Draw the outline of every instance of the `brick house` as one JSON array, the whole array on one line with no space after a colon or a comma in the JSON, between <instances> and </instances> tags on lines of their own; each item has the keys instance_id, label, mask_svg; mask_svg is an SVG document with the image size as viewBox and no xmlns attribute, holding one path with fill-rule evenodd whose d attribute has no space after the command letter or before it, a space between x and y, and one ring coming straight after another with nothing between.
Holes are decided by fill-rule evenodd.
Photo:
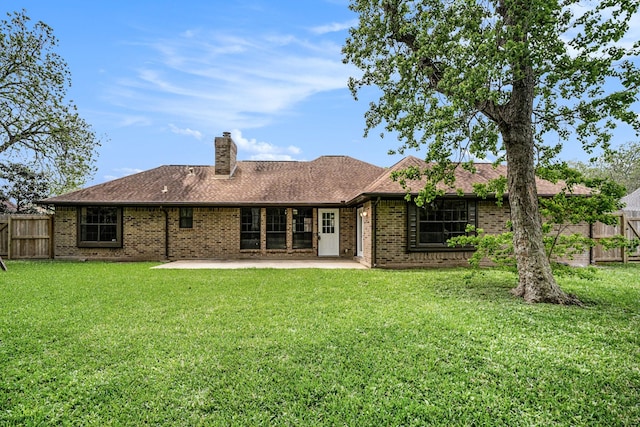
<instances>
[{"instance_id":1,"label":"brick house","mask_svg":"<svg viewBox=\"0 0 640 427\"><path fill-rule=\"evenodd\" d=\"M624 204L625 202L625 207L621 210L628 215L636 217L640 215L640 188L627 195L620 199Z\"/></svg>"},{"instance_id":2,"label":"brick house","mask_svg":"<svg viewBox=\"0 0 640 427\"><path fill-rule=\"evenodd\" d=\"M405 200L405 191L389 177L393 171L411 166L424 167L426 163L414 157L407 157L390 168L383 168L346 156L323 156L311 161L236 161L237 147L227 132L215 139L215 166L164 166L41 201L55 207L54 228L54 254L56 258L143 260L278 258L309 259L319 257L353 258L370 267L400 268L467 265L471 250L448 248L446 242L447 238L463 233L468 222L491 232L502 232L509 217L508 200L501 208L492 200L481 200L472 192L472 184L505 175L507 168L483 164L477 164L477 175L458 170L455 188L424 210ZM554 195L561 186L538 180L539 195ZM421 183L411 183L417 191Z\"/></svg>"}]
</instances>

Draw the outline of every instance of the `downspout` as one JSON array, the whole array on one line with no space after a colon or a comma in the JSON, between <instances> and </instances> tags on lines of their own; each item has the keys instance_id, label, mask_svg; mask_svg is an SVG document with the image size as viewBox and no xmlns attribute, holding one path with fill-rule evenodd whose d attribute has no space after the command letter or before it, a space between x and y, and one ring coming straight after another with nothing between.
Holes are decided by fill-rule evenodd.
<instances>
[{"instance_id":1,"label":"downspout","mask_svg":"<svg viewBox=\"0 0 640 427\"><path fill-rule=\"evenodd\" d=\"M382 198L378 197L376 201L372 205L372 266L373 268L377 267L377 243L376 245L377 237L377 232L376 234L377 226L377 206Z\"/></svg>"},{"instance_id":2,"label":"downspout","mask_svg":"<svg viewBox=\"0 0 640 427\"><path fill-rule=\"evenodd\" d=\"M160 208L163 213L164 213L165 221L165 226L164 228L165 236L164 240L165 244L165 252L164 256L167 261L169 258L169 217L168 210L165 208L161 206Z\"/></svg>"}]
</instances>

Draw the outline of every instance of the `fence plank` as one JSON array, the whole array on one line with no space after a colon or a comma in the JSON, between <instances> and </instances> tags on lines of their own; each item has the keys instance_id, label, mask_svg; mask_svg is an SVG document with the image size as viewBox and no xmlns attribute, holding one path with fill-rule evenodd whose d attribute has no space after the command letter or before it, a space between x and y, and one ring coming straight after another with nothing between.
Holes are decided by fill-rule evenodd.
<instances>
[{"instance_id":1,"label":"fence plank","mask_svg":"<svg viewBox=\"0 0 640 427\"><path fill-rule=\"evenodd\" d=\"M0 256L5 256L9 259L44 259L52 257L53 238L52 231L52 215L33 215L13 214L6 216L0 217L0 245L6 240L6 254L2 245L0 248ZM2 225L6 225L6 230L2 229Z\"/></svg>"},{"instance_id":2,"label":"fence plank","mask_svg":"<svg viewBox=\"0 0 640 427\"><path fill-rule=\"evenodd\" d=\"M621 235L629 239L640 238L640 217L639 212L627 212L618 214L619 220L618 224L612 226L600 223L597 223L592 226L592 236L597 242L599 239ZM630 255L624 248L616 248L609 250L604 250L602 246L598 244L593 249L593 261L597 263L600 262L619 262L640 261L640 248Z\"/></svg>"},{"instance_id":3,"label":"fence plank","mask_svg":"<svg viewBox=\"0 0 640 427\"><path fill-rule=\"evenodd\" d=\"M627 217L626 238L631 239L640 238L640 216L635 217ZM635 252L628 254L628 261L640 261L640 248L637 248Z\"/></svg>"},{"instance_id":4,"label":"fence plank","mask_svg":"<svg viewBox=\"0 0 640 427\"><path fill-rule=\"evenodd\" d=\"M8 257L8 228L9 224L8 216L4 215L0 215L0 256Z\"/></svg>"}]
</instances>

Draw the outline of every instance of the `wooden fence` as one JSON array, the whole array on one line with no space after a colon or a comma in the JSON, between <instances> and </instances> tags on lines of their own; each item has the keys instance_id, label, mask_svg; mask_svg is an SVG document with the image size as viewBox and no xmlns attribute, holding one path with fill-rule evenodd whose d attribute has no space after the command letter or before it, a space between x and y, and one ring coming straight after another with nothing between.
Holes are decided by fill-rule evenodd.
<instances>
[{"instance_id":1,"label":"wooden fence","mask_svg":"<svg viewBox=\"0 0 640 427\"><path fill-rule=\"evenodd\" d=\"M11 215L0 215L0 256L9 259L45 259L53 257L53 223L51 215L35 215L13 214Z\"/></svg>"},{"instance_id":2,"label":"wooden fence","mask_svg":"<svg viewBox=\"0 0 640 427\"><path fill-rule=\"evenodd\" d=\"M622 235L630 239L640 238L640 212L635 212L631 213L620 213L618 224L611 226L600 223L597 223L592 226L592 237L597 240L602 238L611 237L618 235ZM597 245L593 250L593 261L597 263L600 262L636 262L640 261L640 247L634 253L628 253L626 249L620 248L605 250L601 245Z\"/></svg>"}]
</instances>

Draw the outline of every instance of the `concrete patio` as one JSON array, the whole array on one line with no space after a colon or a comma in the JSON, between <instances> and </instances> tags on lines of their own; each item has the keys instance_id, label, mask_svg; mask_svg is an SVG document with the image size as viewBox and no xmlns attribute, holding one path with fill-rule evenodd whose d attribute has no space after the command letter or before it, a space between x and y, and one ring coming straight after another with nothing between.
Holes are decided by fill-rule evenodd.
<instances>
[{"instance_id":1,"label":"concrete patio","mask_svg":"<svg viewBox=\"0 0 640 427\"><path fill-rule=\"evenodd\" d=\"M353 260L335 259L294 260L270 260L256 259L254 260L182 260L165 263L151 268L158 269L247 269L251 268L294 269L306 269L310 268L325 269L367 269L367 267Z\"/></svg>"}]
</instances>

